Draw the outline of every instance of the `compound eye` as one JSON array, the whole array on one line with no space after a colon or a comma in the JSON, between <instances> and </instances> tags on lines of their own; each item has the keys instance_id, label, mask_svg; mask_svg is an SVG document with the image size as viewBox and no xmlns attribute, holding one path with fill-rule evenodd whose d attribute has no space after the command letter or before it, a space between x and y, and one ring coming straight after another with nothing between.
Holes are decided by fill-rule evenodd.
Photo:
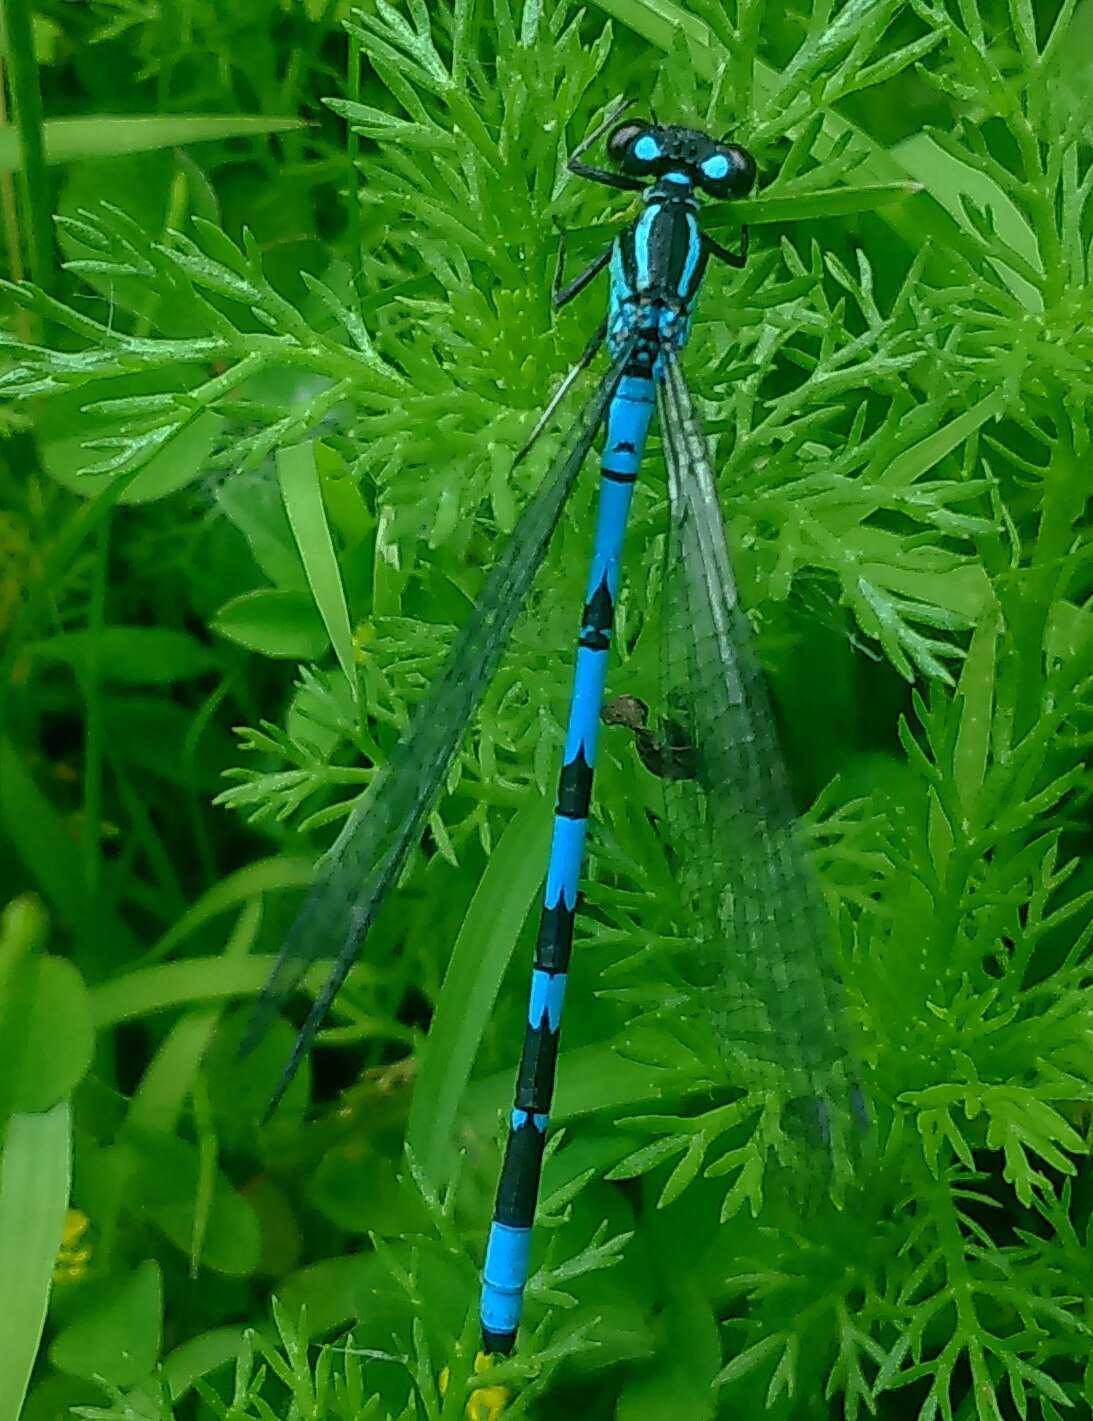
<instances>
[{"instance_id":1,"label":"compound eye","mask_svg":"<svg viewBox=\"0 0 1093 1421\"><path fill-rule=\"evenodd\" d=\"M728 143L721 143L699 163L700 184L711 196L720 197L741 196L750 190L756 180L756 166L753 157L739 145Z\"/></svg>"},{"instance_id":2,"label":"compound eye","mask_svg":"<svg viewBox=\"0 0 1093 1421\"><path fill-rule=\"evenodd\" d=\"M612 132L607 141L608 154L616 165L623 173L638 176L653 172L663 155L663 148L656 130L642 122L629 121L620 125Z\"/></svg>"}]
</instances>

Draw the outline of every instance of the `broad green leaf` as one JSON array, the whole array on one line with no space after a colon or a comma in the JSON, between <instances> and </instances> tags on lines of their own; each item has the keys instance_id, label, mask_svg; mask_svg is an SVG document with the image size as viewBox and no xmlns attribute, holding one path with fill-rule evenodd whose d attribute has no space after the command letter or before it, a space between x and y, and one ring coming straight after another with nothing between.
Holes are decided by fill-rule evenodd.
<instances>
[{"instance_id":1,"label":"broad green leaf","mask_svg":"<svg viewBox=\"0 0 1093 1421\"><path fill-rule=\"evenodd\" d=\"M147 1379L160 1356L163 1324L163 1281L159 1264L148 1258L120 1283L87 1298L85 1309L56 1336L49 1350L49 1359L58 1370L75 1376L103 1380L116 1387L127 1388Z\"/></svg>"},{"instance_id":2,"label":"broad green leaf","mask_svg":"<svg viewBox=\"0 0 1093 1421\"><path fill-rule=\"evenodd\" d=\"M197 1237L201 1239L199 1267L232 1277L250 1276L258 1264L261 1243L257 1217L252 1207L219 1169L214 1171L211 1196L206 1203L202 1194L204 1172L199 1148L164 1132L126 1131L124 1147L133 1162L132 1184L136 1206L189 1260Z\"/></svg>"},{"instance_id":3,"label":"broad green leaf","mask_svg":"<svg viewBox=\"0 0 1093 1421\"><path fill-rule=\"evenodd\" d=\"M755 226L767 224L797 222L844 216L873 211L888 204L912 197L922 190L919 183L908 181L891 182L819 189L798 193L773 193L756 198L740 200L732 203L731 216L713 211L703 223L703 228L713 231L736 227L742 222Z\"/></svg>"},{"instance_id":4,"label":"broad green leaf","mask_svg":"<svg viewBox=\"0 0 1093 1421\"><path fill-rule=\"evenodd\" d=\"M132 970L91 990L91 1002L94 1021L99 1029L174 1008L239 996L254 995L262 988L274 960L269 957L252 957L235 959L196 957Z\"/></svg>"},{"instance_id":5,"label":"broad green leaf","mask_svg":"<svg viewBox=\"0 0 1093 1421\"><path fill-rule=\"evenodd\" d=\"M212 653L187 633L162 627L107 626L99 630L61 633L48 639L30 643L26 648L26 654L42 664L66 664L80 675L92 660L96 674L102 681L133 685L163 685L203 675L216 666Z\"/></svg>"},{"instance_id":6,"label":"broad green leaf","mask_svg":"<svg viewBox=\"0 0 1093 1421\"><path fill-rule=\"evenodd\" d=\"M307 579L299 553L293 541L292 532L277 483L271 476L268 464L258 469L238 473L217 488L216 501L247 541L256 564L267 579L282 591L306 592Z\"/></svg>"},{"instance_id":7,"label":"broad green leaf","mask_svg":"<svg viewBox=\"0 0 1093 1421\"><path fill-rule=\"evenodd\" d=\"M75 1089L90 1068L94 1041L88 992L78 971L68 960L48 955L34 962L34 985L27 1007L28 1017L23 1028L19 1060L13 1063L0 1060L0 1072L11 1069L17 1077L15 1109L25 1112L41 1112L52 1108Z\"/></svg>"},{"instance_id":8,"label":"broad green leaf","mask_svg":"<svg viewBox=\"0 0 1093 1421\"><path fill-rule=\"evenodd\" d=\"M227 1364L234 1363L244 1350L246 1329L240 1326L224 1326L215 1328L184 1341L163 1359L162 1372L173 1400L181 1400L192 1388L194 1384Z\"/></svg>"},{"instance_id":9,"label":"broad green leaf","mask_svg":"<svg viewBox=\"0 0 1093 1421\"><path fill-rule=\"evenodd\" d=\"M46 162L53 164L85 161L159 149L173 149L187 144L251 136L257 137L306 127L306 121L297 118L254 115L163 115L96 116L47 120L43 126ZM0 128L0 174L21 172L22 163L19 143L14 128Z\"/></svg>"},{"instance_id":10,"label":"broad green leaf","mask_svg":"<svg viewBox=\"0 0 1093 1421\"><path fill-rule=\"evenodd\" d=\"M309 661L319 659L329 644L322 620L311 597L303 593L270 589L260 589L239 596L224 604L210 623L212 630L250 650L270 657Z\"/></svg>"},{"instance_id":11,"label":"broad green leaf","mask_svg":"<svg viewBox=\"0 0 1093 1421\"><path fill-rule=\"evenodd\" d=\"M3 1324L0 1328L0 1417L17 1421L41 1341L69 1194L71 1163L71 1117L67 1101L44 1113L16 1114L9 1118L0 1155L0 1275L3 1298Z\"/></svg>"},{"instance_id":12,"label":"broad green leaf","mask_svg":"<svg viewBox=\"0 0 1093 1421\"><path fill-rule=\"evenodd\" d=\"M117 478L114 473L86 473L104 460L104 450L91 446L95 437L113 437L119 434L119 417L109 409L112 399L139 398L139 394L126 395L136 381L101 381L95 392L100 404L86 414L80 407L88 398L82 390L58 396L48 403L48 435L42 446L44 467L59 484L82 497L92 499ZM132 505L152 502L179 491L208 473L208 459L225 421L209 409L193 415L179 407L178 416L181 427L148 460L117 501ZM157 397L155 391L147 391L150 402Z\"/></svg>"},{"instance_id":13,"label":"broad green leaf","mask_svg":"<svg viewBox=\"0 0 1093 1421\"><path fill-rule=\"evenodd\" d=\"M46 934L46 916L37 899L28 894L8 904L0 918L0 1140L3 1133L3 1123L17 1104L20 1096L32 1009L38 985L39 951Z\"/></svg>"},{"instance_id":14,"label":"broad green leaf","mask_svg":"<svg viewBox=\"0 0 1093 1421\"><path fill-rule=\"evenodd\" d=\"M442 1181L461 1100L502 980L529 911L542 885L552 822L551 805L537 796L530 798L509 823L492 854L467 911L449 961L421 1059L408 1125L407 1141L428 1179L438 1186Z\"/></svg>"},{"instance_id":15,"label":"broad green leaf","mask_svg":"<svg viewBox=\"0 0 1093 1421\"><path fill-rule=\"evenodd\" d=\"M323 502L316 460L316 446L314 440L278 451L277 466L283 501L306 572L309 587L333 648L354 696L357 688L354 647L343 585Z\"/></svg>"},{"instance_id":16,"label":"broad green leaf","mask_svg":"<svg viewBox=\"0 0 1093 1421\"><path fill-rule=\"evenodd\" d=\"M132 1096L127 1117L129 1125L137 1128L173 1132L221 1021L222 1007L218 1002L191 1008L174 1025L161 1042ZM221 961L244 961L252 948L262 919L262 899L255 897L246 902L239 914Z\"/></svg>"}]
</instances>

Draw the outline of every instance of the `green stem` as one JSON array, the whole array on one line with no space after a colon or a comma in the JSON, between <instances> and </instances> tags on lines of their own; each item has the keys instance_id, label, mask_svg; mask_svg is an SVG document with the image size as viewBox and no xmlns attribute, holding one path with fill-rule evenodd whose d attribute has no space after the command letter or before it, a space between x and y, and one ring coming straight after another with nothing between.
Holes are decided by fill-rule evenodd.
<instances>
[{"instance_id":1,"label":"green stem","mask_svg":"<svg viewBox=\"0 0 1093 1421\"><path fill-rule=\"evenodd\" d=\"M357 190L357 163L359 151L359 134L350 123L347 127L346 156L347 180L347 208L349 259L354 287L358 282L362 267L362 231L360 201ZM354 32L349 33L347 86L348 96L351 101L359 103L361 96L361 73L362 61L360 39Z\"/></svg>"},{"instance_id":2,"label":"green stem","mask_svg":"<svg viewBox=\"0 0 1093 1421\"><path fill-rule=\"evenodd\" d=\"M52 221L43 137L43 115L37 63L34 51L31 6L28 0L1 0L13 112L21 147L23 191L29 232L29 266L32 280L43 289L53 289L55 274Z\"/></svg>"},{"instance_id":3,"label":"green stem","mask_svg":"<svg viewBox=\"0 0 1093 1421\"><path fill-rule=\"evenodd\" d=\"M86 884L93 895L100 879L101 859L102 797L104 738L103 695L99 661L100 642L105 621L105 607L108 573L111 518L108 513L96 529L93 572L87 623L87 649L81 677L86 709L84 748L84 776L82 840Z\"/></svg>"}]
</instances>

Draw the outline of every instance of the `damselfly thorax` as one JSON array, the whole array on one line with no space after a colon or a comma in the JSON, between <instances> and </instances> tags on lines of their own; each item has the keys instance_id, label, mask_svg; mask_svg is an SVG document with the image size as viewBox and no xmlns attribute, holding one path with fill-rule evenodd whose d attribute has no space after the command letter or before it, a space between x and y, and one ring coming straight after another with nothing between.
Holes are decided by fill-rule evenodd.
<instances>
[{"instance_id":1,"label":"damselfly thorax","mask_svg":"<svg viewBox=\"0 0 1093 1421\"><path fill-rule=\"evenodd\" d=\"M608 321L608 346L615 351L637 334L638 340L630 368L659 376L658 358L662 348L682 349L688 338L693 308L708 260L696 218L698 207L690 182L681 174L667 176L647 193L643 213L615 240L611 262L611 296Z\"/></svg>"}]
</instances>

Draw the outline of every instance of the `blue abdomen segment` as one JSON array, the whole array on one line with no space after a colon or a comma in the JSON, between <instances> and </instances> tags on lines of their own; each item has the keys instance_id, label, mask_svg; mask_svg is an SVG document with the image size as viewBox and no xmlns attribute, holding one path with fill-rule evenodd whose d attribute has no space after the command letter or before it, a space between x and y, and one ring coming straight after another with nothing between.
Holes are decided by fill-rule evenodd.
<instances>
[{"instance_id":1,"label":"blue abdomen segment","mask_svg":"<svg viewBox=\"0 0 1093 1421\"><path fill-rule=\"evenodd\" d=\"M528 1016L529 1026L536 1029L546 1029L555 1033L559 1030L567 975L563 972L548 972L536 968L533 972Z\"/></svg>"},{"instance_id":2,"label":"blue abdomen segment","mask_svg":"<svg viewBox=\"0 0 1093 1421\"><path fill-rule=\"evenodd\" d=\"M524 1288L527 1280L531 1237L530 1227L511 1227L495 1221L491 1227L485 1259L480 1315L485 1350L489 1352L503 1350L498 1345L491 1345L490 1339L514 1334L519 1322Z\"/></svg>"},{"instance_id":3,"label":"blue abdomen segment","mask_svg":"<svg viewBox=\"0 0 1093 1421\"><path fill-rule=\"evenodd\" d=\"M601 467L604 478L632 482L636 477L643 452L655 398L652 381L644 376L624 375L608 412L607 433Z\"/></svg>"},{"instance_id":4,"label":"blue abdomen segment","mask_svg":"<svg viewBox=\"0 0 1093 1421\"><path fill-rule=\"evenodd\" d=\"M624 374L607 415L596 531L583 611L553 833L522 1052L509 1131L487 1251L480 1311L484 1351L510 1353L519 1323L528 1263L528 1248L538 1195L548 1117L554 1089L563 1002L571 952L609 650L619 583L621 555L634 484L644 448L655 399L653 381L641 372Z\"/></svg>"}]
</instances>

